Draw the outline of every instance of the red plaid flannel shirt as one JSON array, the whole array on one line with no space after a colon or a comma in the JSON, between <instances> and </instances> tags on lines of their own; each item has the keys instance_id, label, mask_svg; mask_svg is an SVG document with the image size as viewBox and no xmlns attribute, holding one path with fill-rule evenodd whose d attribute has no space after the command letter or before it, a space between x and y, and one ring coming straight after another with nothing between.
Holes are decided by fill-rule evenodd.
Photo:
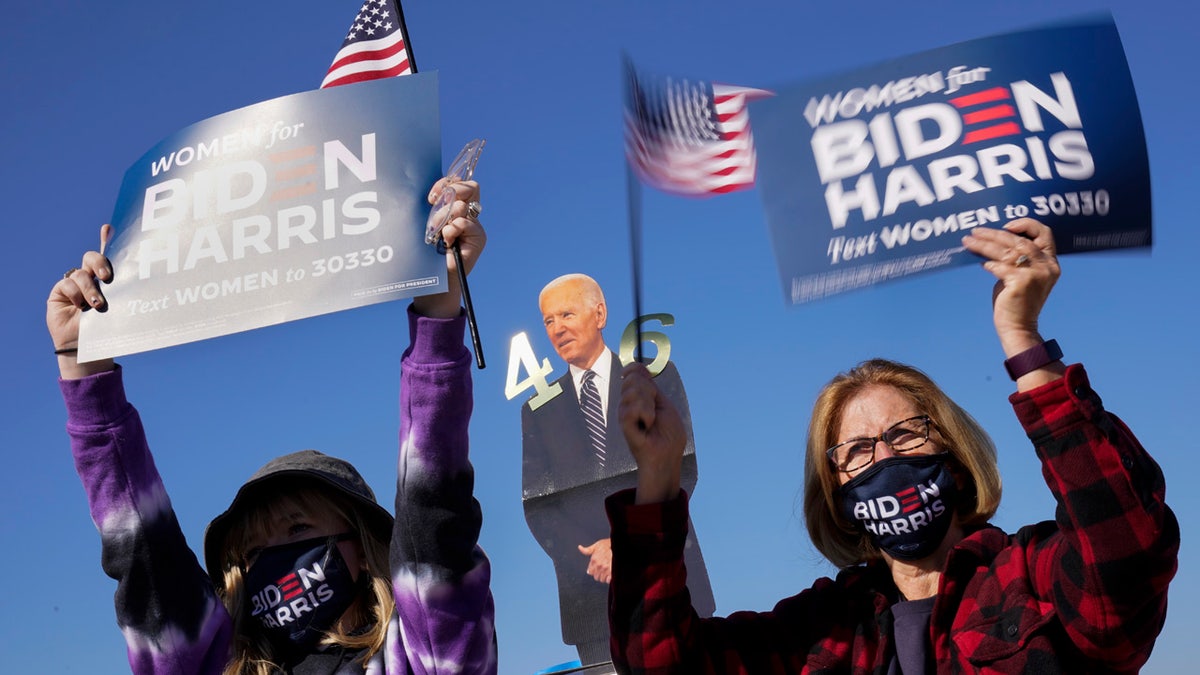
<instances>
[{"instance_id":1,"label":"red plaid flannel shirt","mask_svg":"<svg viewBox=\"0 0 1200 675\"><path fill-rule=\"evenodd\" d=\"M1043 474L1058 504L1055 520L1024 527L1013 536L990 526L971 532L948 556L931 621L931 637L939 673L982 672L990 673L1135 672L1146 661L1165 619L1168 584L1176 569L1179 535L1177 520L1164 502L1163 473L1124 424L1104 410L1081 365L1072 365L1062 379L1009 399L1043 463ZM890 607L898 594L886 567L880 563L844 569L835 580L820 578L807 590L779 602L771 612L737 612L725 618L699 619L689 606L682 555L687 518L686 494L666 503L634 506L632 490L610 496L607 506L612 525L613 579L609 595L613 656L619 672L654 675L670 673L885 673L894 654Z\"/></svg>"}]
</instances>

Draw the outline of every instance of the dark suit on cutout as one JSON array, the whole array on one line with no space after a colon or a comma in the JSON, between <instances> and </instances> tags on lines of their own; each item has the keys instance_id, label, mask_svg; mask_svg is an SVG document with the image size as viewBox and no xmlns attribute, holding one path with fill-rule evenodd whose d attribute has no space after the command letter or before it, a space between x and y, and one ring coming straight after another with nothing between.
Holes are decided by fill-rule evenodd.
<instances>
[{"instance_id":1,"label":"dark suit on cutout","mask_svg":"<svg viewBox=\"0 0 1200 675\"><path fill-rule=\"evenodd\" d=\"M619 358L610 352L612 365L608 374L609 388L606 416L606 462L603 471L596 462L570 370L556 381L563 391L538 409L532 411L527 401L522 407L523 453L523 504L528 527L553 562L558 583L563 641L573 645L608 643L607 596L609 587L587 575L588 558L576 548L609 537L610 530L603 504L605 497L619 490L636 486L636 464L627 446L618 418L621 382ZM681 478L683 488L691 494L698 479L690 412L682 383L674 364L669 362L654 381L680 413L687 435ZM700 549L690 526L685 552L688 586L694 606L701 617L711 616L715 605ZM581 649L581 661L588 666Z\"/></svg>"}]
</instances>

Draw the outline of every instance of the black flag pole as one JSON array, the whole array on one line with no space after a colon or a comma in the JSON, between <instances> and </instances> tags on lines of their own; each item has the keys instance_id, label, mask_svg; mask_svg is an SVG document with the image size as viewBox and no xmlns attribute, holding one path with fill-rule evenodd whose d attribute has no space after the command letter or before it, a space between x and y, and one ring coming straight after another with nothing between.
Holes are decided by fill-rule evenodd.
<instances>
[{"instance_id":1,"label":"black flag pole","mask_svg":"<svg viewBox=\"0 0 1200 675\"><path fill-rule=\"evenodd\" d=\"M635 333L635 358L638 363L643 362L642 333L641 321L642 311L642 267L641 182L635 171L628 156L629 140L627 135L626 143L627 152L626 163L628 213L630 229L630 237ZM629 105L625 111L625 115L634 117L626 120L626 135L633 133L632 125L639 125L646 119L640 90L638 86L636 72L629 57L623 54L628 86L626 94ZM645 430L645 423L639 419L638 424L639 429Z\"/></svg>"},{"instance_id":2,"label":"black flag pole","mask_svg":"<svg viewBox=\"0 0 1200 675\"><path fill-rule=\"evenodd\" d=\"M463 297L466 315L475 355L478 369L484 369L486 366L472 302L466 276L464 269L459 245L456 241L451 248L455 259Z\"/></svg>"},{"instance_id":3,"label":"black flag pole","mask_svg":"<svg viewBox=\"0 0 1200 675\"><path fill-rule=\"evenodd\" d=\"M642 328L640 320L642 313L642 293L641 284L642 268L641 241L642 237L641 214L641 183L627 154L626 161L628 213L630 236L635 334L635 360L642 362ZM629 55L622 53L627 83L625 116L633 118L626 120L625 129L627 150L629 145L630 125L639 124L643 118L642 103L635 70Z\"/></svg>"},{"instance_id":4,"label":"black flag pole","mask_svg":"<svg viewBox=\"0 0 1200 675\"><path fill-rule=\"evenodd\" d=\"M642 329L640 320L642 309L641 271L642 267L641 242L641 184L633 169L627 161L626 165L631 254L635 330L636 336L635 357L638 362L642 362Z\"/></svg>"},{"instance_id":5,"label":"black flag pole","mask_svg":"<svg viewBox=\"0 0 1200 675\"><path fill-rule=\"evenodd\" d=\"M478 369L484 369L486 365L468 284L460 247L457 240L450 248L455 261L469 330ZM396 6L398 14L399 27L404 41L408 56L410 70L414 74L418 72L415 62L415 54L409 36L400 3L396 2Z\"/></svg>"},{"instance_id":6,"label":"black flag pole","mask_svg":"<svg viewBox=\"0 0 1200 675\"><path fill-rule=\"evenodd\" d=\"M397 1L394 5L397 13L397 18L399 25L399 29L407 54L411 73L417 73L417 67L415 63L415 53L407 29L401 2Z\"/></svg>"}]
</instances>

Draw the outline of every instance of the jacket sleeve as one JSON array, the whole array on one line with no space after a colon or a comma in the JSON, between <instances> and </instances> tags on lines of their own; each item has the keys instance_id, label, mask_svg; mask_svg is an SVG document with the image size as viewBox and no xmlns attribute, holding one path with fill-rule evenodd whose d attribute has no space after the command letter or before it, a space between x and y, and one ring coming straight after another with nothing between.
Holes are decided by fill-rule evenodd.
<instances>
[{"instance_id":1,"label":"jacket sleeve","mask_svg":"<svg viewBox=\"0 0 1200 675\"><path fill-rule=\"evenodd\" d=\"M120 367L113 371L75 380L59 380L68 412L68 430L77 471L85 489L91 514L101 537L103 570L118 583L115 598L117 622L125 637L131 670L138 675L219 674L229 658L232 623L225 609L215 595L211 583L187 545L152 458L138 413L126 400Z\"/></svg>"},{"instance_id":2,"label":"jacket sleeve","mask_svg":"<svg viewBox=\"0 0 1200 675\"><path fill-rule=\"evenodd\" d=\"M391 546L393 585L403 642L390 648L401 651L413 673L496 673L496 649L493 600L490 588L490 563L478 543L482 519L479 503L473 497L473 469L468 458L468 428L472 407L471 355L463 344L465 318L435 319L418 316L409 308L411 346L403 355L400 400L400 444L395 526Z\"/></svg>"},{"instance_id":3,"label":"jacket sleeve","mask_svg":"<svg viewBox=\"0 0 1200 675\"><path fill-rule=\"evenodd\" d=\"M1056 517L1059 532L1031 548L1029 567L1037 594L1053 603L1071 639L1086 654L1121 670L1135 670L1145 662L1165 619L1168 583L1176 572L1179 538L1177 519L1165 503L1164 474L1122 421L1105 411L1082 366L1071 365L1061 379L1034 390L1013 395L1010 400L1042 462L1044 477L1057 502Z\"/></svg>"},{"instance_id":4,"label":"jacket sleeve","mask_svg":"<svg viewBox=\"0 0 1200 675\"><path fill-rule=\"evenodd\" d=\"M658 674L707 672L709 668L699 669L696 653L699 616L692 608L686 586L686 572L683 559L687 506L683 491L675 500L654 504L634 505L634 490L626 490L608 497L606 507L612 527L613 577L610 587L609 615L613 663L619 673Z\"/></svg>"},{"instance_id":5,"label":"jacket sleeve","mask_svg":"<svg viewBox=\"0 0 1200 675\"><path fill-rule=\"evenodd\" d=\"M609 603L612 657L619 674L651 675L741 674L775 672L799 672L807 667L845 672L852 658L873 656L873 647L855 650L853 640L868 638L873 646L877 635L857 635L854 616L872 616L871 593L843 593L844 582L822 578L800 594L782 600L769 612L740 611L725 617L700 618L693 607L687 587L683 553L688 523L686 494L682 490L676 499L658 504L634 505L635 490L626 490L610 496L606 504L612 526L613 572Z\"/></svg>"}]
</instances>

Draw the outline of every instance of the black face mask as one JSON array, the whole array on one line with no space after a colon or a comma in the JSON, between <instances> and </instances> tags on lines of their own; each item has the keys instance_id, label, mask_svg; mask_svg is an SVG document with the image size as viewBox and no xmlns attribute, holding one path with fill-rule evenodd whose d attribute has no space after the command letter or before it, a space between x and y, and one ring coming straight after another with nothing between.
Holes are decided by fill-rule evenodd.
<instances>
[{"instance_id":1,"label":"black face mask","mask_svg":"<svg viewBox=\"0 0 1200 675\"><path fill-rule=\"evenodd\" d=\"M840 488L844 515L867 533L878 548L897 559L916 560L932 554L942 542L951 524L957 493L955 480L947 465L949 453L891 457L875 463Z\"/></svg>"},{"instance_id":2,"label":"black face mask","mask_svg":"<svg viewBox=\"0 0 1200 675\"><path fill-rule=\"evenodd\" d=\"M337 546L338 541L353 539L355 535L345 534L315 538L263 549L246 576L246 587L251 594L247 611L261 626L273 644L286 651L312 648L352 604L358 592L358 587Z\"/></svg>"}]
</instances>

